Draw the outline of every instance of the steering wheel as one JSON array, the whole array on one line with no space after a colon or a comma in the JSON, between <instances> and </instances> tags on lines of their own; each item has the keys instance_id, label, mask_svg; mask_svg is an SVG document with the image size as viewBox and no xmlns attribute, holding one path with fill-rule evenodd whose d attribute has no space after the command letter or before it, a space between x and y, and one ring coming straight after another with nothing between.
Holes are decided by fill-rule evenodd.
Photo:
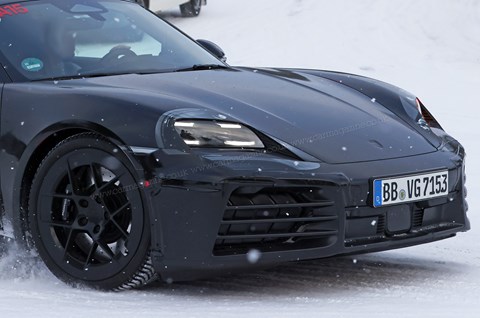
<instances>
[{"instance_id":1,"label":"steering wheel","mask_svg":"<svg viewBox=\"0 0 480 318\"><path fill-rule=\"evenodd\" d=\"M110 64L118 62L124 58L135 57L138 55L133 51L132 51L130 47L125 45L118 45L114 47L106 54L106 55L101 58L100 63L103 64Z\"/></svg>"}]
</instances>

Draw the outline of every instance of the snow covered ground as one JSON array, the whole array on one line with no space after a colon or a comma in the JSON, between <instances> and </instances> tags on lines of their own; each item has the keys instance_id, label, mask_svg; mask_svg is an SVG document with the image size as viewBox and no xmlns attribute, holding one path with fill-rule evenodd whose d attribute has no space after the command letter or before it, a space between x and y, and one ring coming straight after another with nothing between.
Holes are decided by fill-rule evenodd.
<instances>
[{"instance_id":1,"label":"snow covered ground","mask_svg":"<svg viewBox=\"0 0 480 318\"><path fill-rule=\"evenodd\" d=\"M478 317L480 310L480 215L480 130L480 1L475 0L254 0L209 0L200 17L193 19L181 19L177 11L165 12L166 18L195 38L208 38L224 48L232 65L305 67L346 71L377 78L397 85L417 94L447 130L468 148L467 170L472 230L452 239L395 251L286 265L274 269L205 281L170 285L156 284L144 290L118 293L107 293L69 288L56 280L44 267L24 255L12 255L0 260L0 317L219 317Z\"/></svg>"}]
</instances>

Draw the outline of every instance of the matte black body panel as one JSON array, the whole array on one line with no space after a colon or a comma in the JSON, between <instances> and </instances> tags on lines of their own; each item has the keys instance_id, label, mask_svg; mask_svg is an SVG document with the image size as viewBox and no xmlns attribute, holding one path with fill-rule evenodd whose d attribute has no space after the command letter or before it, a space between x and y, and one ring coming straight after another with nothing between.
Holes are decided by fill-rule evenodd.
<instances>
[{"instance_id":1,"label":"matte black body panel","mask_svg":"<svg viewBox=\"0 0 480 318\"><path fill-rule=\"evenodd\" d=\"M22 104L29 104L33 99L37 107L26 108L26 113L14 114L18 118L37 117L35 112L43 112L53 106L61 119L67 116L72 120L90 120L85 114L92 111L76 105L84 105L87 98L91 105L115 105L116 109L102 106L97 109L93 121L105 126L109 125L111 111L126 112L122 118L125 129L134 129L135 106L142 105L149 113L146 117L153 122L165 111L177 108L190 108L205 109L225 115L230 119L239 121L295 146L325 162L338 163L387 159L415 155L435 151L435 146L405 122L399 119L398 115L354 90L321 78L311 76L300 82L284 76L282 72L264 71L255 72L242 70L196 72L195 77L188 73L141 75L133 75L44 83L7 85L5 89L5 103L8 108L13 95ZM154 146L152 136L141 136L139 141L135 135L135 141L123 140L128 144L140 146ZM75 95L75 105L65 101ZM29 96L21 96L21 90L29 90ZM141 124L147 129L149 122ZM51 123L57 122L57 118L52 118ZM102 124L101 117L108 122Z\"/></svg>"},{"instance_id":2,"label":"matte black body panel","mask_svg":"<svg viewBox=\"0 0 480 318\"><path fill-rule=\"evenodd\" d=\"M180 164L176 169L159 169L162 173L176 178L176 182L156 183L150 190L159 213L158 225L162 228L155 240L157 248L155 255L159 271L164 279L180 280L198 278L214 274L220 270L228 272L255 266L273 264L279 261L289 261L396 248L449 237L460 231L469 230L469 223L465 215L466 204L463 198L462 158L445 151L416 157L414 162L404 159L394 159L385 164L379 162L333 165L323 164L317 168L307 168L302 165L296 166L293 160L272 161L272 158L259 156L247 162L240 159L213 156L197 165L188 164L184 169ZM246 185L253 187L274 187L278 190L301 185L314 189L318 187L331 192L339 218L338 233L330 245L317 247L306 245L302 248L287 247L283 249L276 249L272 246L251 248L261 252L261 258L254 265L249 261L248 254L234 249L229 253L218 255L212 252L218 238L218 233L231 192ZM371 207L371 197L369 181L374 178L431 171L448 167L451 180L457 180L451 185L449 198L405 205L407 212L431 208L438 219L394 235L378 232L378 219L384 217L395 207L375 209ZM187 181L199 179L209 182L195 183ZM230 162L224 167L217 161ZM356 230L353 234L348 226L354 226ZM156 153L157 158L163 158L164 154ZM168 198L180 198L175 201ZM354 223L363 220L363 224Z\"/></svg>"}]
</instances>

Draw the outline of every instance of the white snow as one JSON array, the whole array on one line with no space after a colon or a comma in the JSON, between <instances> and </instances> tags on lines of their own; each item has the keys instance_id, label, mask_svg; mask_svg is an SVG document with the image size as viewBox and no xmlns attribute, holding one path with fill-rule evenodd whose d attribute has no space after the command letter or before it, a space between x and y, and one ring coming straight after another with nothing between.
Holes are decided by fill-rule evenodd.
<instances>
[{"instance_id":1,"label":"white snow","mask_svg":"<svg viewBox=\"0 0 480 318\"><path fill-rule=\"evenodd\" d=\"M478 317L480 310L480 218L478 214L480 186L480 1L476 0L257 0L210 0L197 19L180 19L177 11L166 12L167 19L194 37L212 40L225 49L231 65L304 67L346 71L384 80L417 94L438 119L446 130L461 141L468 151L467 170L472 230L455 238L425 245L394 251L285 265L273 269L202 281L174 285L158 284L144 290L116 293L106 293L68 287L58 281L43 266L24 255L12 255L0 260L0 317L214 317Z\"/></svg>"}]
</instances>

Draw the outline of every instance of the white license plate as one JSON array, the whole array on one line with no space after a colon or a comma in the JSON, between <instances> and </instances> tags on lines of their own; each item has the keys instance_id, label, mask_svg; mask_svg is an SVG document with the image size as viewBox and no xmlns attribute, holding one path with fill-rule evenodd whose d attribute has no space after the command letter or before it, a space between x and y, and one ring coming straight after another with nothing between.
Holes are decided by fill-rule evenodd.
<instances>
[{"instance_id":1,"label":"white license plate","mask_svg":"<svg viewBox=\"0 0 480 318\"><path fill-rule=\"evenodd\" d=\"M409 202L417 201L439 197L446 196L449 188L448 171L446 170L437 172L425 174L401 177L380 179L375 179L373 183L373 189L374 207L378 207Z\"/></svg>"}]
</instances>

